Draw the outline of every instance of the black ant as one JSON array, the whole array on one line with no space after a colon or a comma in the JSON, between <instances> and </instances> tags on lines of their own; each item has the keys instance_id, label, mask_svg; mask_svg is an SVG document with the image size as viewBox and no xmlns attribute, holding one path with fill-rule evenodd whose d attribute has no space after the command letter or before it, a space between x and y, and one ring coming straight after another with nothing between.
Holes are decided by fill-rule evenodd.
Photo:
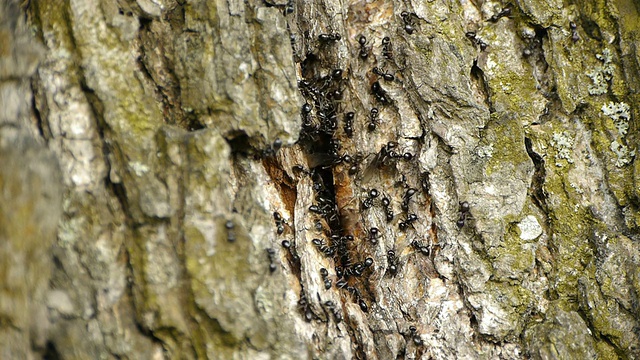
<instances>
[{"instance_id":1,"label":"black ant","mask_svg":"<svg viewBox=\"0 0 640 360\"><path fill-rule=\"evenodd\" d=\"M370 242L375 245L378 243L378 237L380 233L379 229L375 227L371 227L373 228L370 228L368 233Z\"/></svg>"},{"instance_id":2,"label":"black ant","mask_svg":"<svg viewBox=\"0 0 640 360\"><path fill-rule=\"evenodd\" d=\"M393 220L394 216L393 210L390 205L390 199L386 197L385 197L383 198L382 199L382 204L384 208L386 216L386 220L389 222Z\"/></svg>"},{"instance_id":3,"label":"black ant","mask_svg":"<svg viewBox=\"0 0 640 360\"><path fill-rule=\"evenodd\" d=\"M267 7L272 7L272 6L282 10L284 16L294 12L294 5L292 0L287 1L287 3L281 2L274 2L265 0L264 2Z\"/></svg>"},{"instance_id":4,"label":"black ant","mask_svg":"<svg viewBox=\"0 0 640 360\"><path fill-rule=\"evenodd\" d=\"M343 128L345 133L349 138L353 137L353 123L355 115L355 113L353 112L349 112L345 115L344 122L344 128Z\"/></svg>"},{"instance_id":5,"label":"black ant","mask_svg":"<svg viewBox=\"0 0 640 360\"><path fill-rule=\"evenodd\" d=\"M285 11L285 15L293 13L295 9L294 10L294 5L292 0L289 0L286 5Z\"/></svg>"},{"instance_id":6,"label":"black ant","mask_svg":"<svg viewBox=\"0 0 640 360\"><path fill-rule=\"evenodd\" d=\"M341 40L341 36L339 34L335 33L331 33L329 34L321 34L318 36L318 40L323 43L334 42L340 40Z\"/></svg>"},{"instance_id":7,"label":"black ant","mask_svg":"<svg viewBox=\"0 0 640 360\"><path fill-rule=\"evenodd\" d=\"M365 181L371 177L374 173L376 169L381 169L385 166L389 165L391 160L397 158L396 153L394 149L398 146L398 142L390 141L385 145L383 146L379 152L375 154L368 164L364 171L363 178Z\"/></svg>"},{"instance_id":8,"label":"black ant","mask_svg":"<svg viewBox=\"0 0 640 360\"><path fill-rule=\"evenodd\" d=\"M271 157L275 156L278 150L282 147L283 143L281 139L277 138L276 138L272 145L267 147L267 148L262 151L262 155L265 157Z\"/></svg>"},{"instance_id":9,"label":"black ant","mask_svg":"<svg viewBox=\"0 0 640 360\"><path fill-rule=\"evenodd\" d=\"M391 74L383 71L379 68L378 67L374 67L372 70L373 73L384 78L384 80L388 81L392 81L395 79L394 75Z\"/></svg>"},{"instance_id":10,"label":"black ant","mask_svg":"<svg viewBox=\"0 0 640 360\"><path fill-rule=\"evenodd\" d=\"M329 246L327 246L325 242L322 240L316 238L311 240L313 244L319 251L323 253L327 256L332 256L335 252L333 248Z\"/></svg>"},{"instance_id":11,"label":"black ant","mask_svg":"<svg viewBox=\"0 0 640 360\"><path fill-rule=\"evenodd\" d=\"M410 334L415 345L419 346L423 344L423 340L421 338L417 333L417 330L415 326L409 326Z\"/></svg>"},{"instance_id":12,"label":"black ant","mask_svg":"<svg viewBox=\"0 0 640 360\"><path fill-rule=\"evenodd\" d=\"M378 116L379 110L376 108L372 108L370 112L370 118L368 126L368 130L371 132L375 130L379 121Z\"/></svg>"},{"instance_id":13,"label":"black ant","mask_svg":"<svg viewBox=\"0 0 640 360\"><path fill-rule=\"evenodd\" d=\"M370 258L366 258L364 262L357 263L350 267L346 269L345 274L345 276L362 276L365 270L373 265L373 259L369 257ZM355 288L352 289L356 290Z\"/></svg>"},{"instance_id":14,"label":"black ant","mask_svg":"<svg viewBox=\"0 0 640 360\"><path fill-rule=\"evenodd\" d=\"M280 235L284 232L285 229L284 224L285 224L283 219L279 212L275 211L273 214L277 229L277 234Z\"/></svg>"},{"instance_id":15,"label":"black ant","mask_svg":"<svg viewBox=\"0 0 640 360\"><path fill-rule=\"evenodd\" d=\"M329 300L324 303L325 307L326 307L334 314L335 320L338 323L342 322L343 318L341 312L338 310L333 302Z\"/></svg>"},{"instance_id":16,"label":"black ant","mask_svg":"<svg viewBox=\"0 0 640 360\"><path fill-rule=\"evenodd\" d=\"M414 27L412 19L412 15L415 15L405 11L401 12L401 16L404 22L404 29L409 35L413 34L414 30L415 30Z\"/></svg>"},{"instance_id":17,"label":"black ant","mask_svg":"<svg viewBox=\"0 0 640 360\"><path fill-rule=\"evenodd\" d=\"M394 141L390 141L384 146L383 146L378 154L378 160L377 167L379 168L388 164L390 159L398 158L398 153L394 149L398 147L398 143Z\"/></svg>"},{"instance_id":18,"label":"black ant","mask_svg":"<svg viewBox=\"0 0 640 360\"><path fill-rule=\"evenodd\" d=\"M316 205L312 205L307 209L310 211L317 214L321 215L325 214L324 213L320 207Z\"/></svg>"},{"instance_id":19,"label":"black ant","mask_svg":"<svg viewBox=\"0 0 640 360\"><path fill-rule=\"evenodd\" d=\"M327 269L323 268L321 268L320 271L320 273L323 279L325 288L327 290L331 288L332 284L331 278L330 280L328 277L328 273Z\"/></svg>"},{"instance_id":20,"label":"black ant","mask_svg":"<svg viewBox=\"0 0 640 360\"><path fill-rule=\"evenodd\" d=\"M348 170L348 174L350 175L354 175L357 173L360 162L362 158L362 155L360 154L356 154L351 160L351 165Z\"/></svg>"},{"instance_id":21,"label":"black ant","mask_svg":"<svg viewBox=\"0 0 640 360\"><path fill-rule=\"evenodd\" d=\"M345 153L343 156L336 159L335 162L336 165L341 163L345 163L349 164L352 163L353 159L350 155Z\"/></svg>"},{"instance_id":22,"label":"black ant","mask_svg":"<svg viewBox=\"0 0 640 360\"><path fill-rule=\"evenodd\" d=\"M277 268L277 266L274 261L275 254L275 250L271 248L266 249L268 256L270 262L269 269L271 273L275 272Z\"/></svg>"},{"instance_id":23,"label":"black ant","mask_svg":"<svg viewBox=\"0 0 640 360\"><path fill-rule=\"evenodd\" d=\"M459 203L460 207L459 214L459 218L456 223L459 229L461 229L465 224L465 220L470 217L471 217L470 210L470 206L468 202L464 201Z\"/></svg>"},{"instance_id":24,"label":"black ant","mask_svg":"<svg viewBox=\"0 0 640 360\"><path fill-rule=\"evenodd\" d=\"M404 231L412 224L416 221L418 220L418 218L416 214L408 214L407 218L406 220L399 223L399 226L400 230Z\"/></svg>"},{"instance_id":25,"label":"black ant","mask_svg":"<svg viewBox=\"0 0 640 360\"><path fill-rule=\"evenodd\" d=\"M484 40L476 36L478 35L473 31L468 31L470 32L465 33L465 36L472 41L473 44L479 46L482 52L483 51L484 51L488 45Z\"/></svg>"},{"instance_id":26,"label":"black ant","mask_svg":"<svg viewBox=\"0 0 640 360\"><path fill-rule=\"evenodd\" d=\"M374 199L378 197L379 193L377 189L371 189L368 194L368 197L363 201L362 205L365 210L370 208L374 205L373 204Z\"/></svg>"},{"instance_id":27,"label":"black ant","mask_svg":"<svg viewBox=\"0 0 640 360\"><path fill-rule=\"evenodd\" d=\"M373 259L369 257L365 259L364 264L365 268L367 268L373 265Z\"/></svg>"},{"instance_id":28,"label":"black ant","mask_svg":"<svg viewBox=\"0 0 640 360\"><path fill-rule=\"evenodd\" d=\"M303 290L301 290L300 294L300 298L298 302L298 308L304 312L305 319L308 323L309 322L313 319L314 315L311 309Z\"/></svg>"},{"instance_id":29,"label":"black ant","mask_svg":"<svg viewBox=\"0 0 640 360\"><path fill-rule=\"evenodd\" d=\"M397 274L398 269L398 260L397 258L394 250L388 250L387 252L388 270L392 276Z\"/></svg>"},{"instance_id":30,"label":"black ant","mask_svg":"<svg viewBox=\"0 0 640 360\"><path fill-rule=\"evenodd\" d=\"M366 46L367 40L365 36L361 35L358 40L360 47L359 55L362 59L366 59L368 56L369 49Z\"/></svg>"},{"instance_id":31,"label":"black ant","mask_svg":"<svg viewBox=\"0 0 640 360\"><path fill-rule=\"evenodd\" d=\"M377 81L372 84L371 89L373 94L379 102L383 103L384 104L388 103L388 99L386 94L385 92L378 81Z\"/></svg>"},{"instance_id":32,"label":"black ant","mask_svg":"<svg viewBox=\"0 0 640 360\"><path fill-rule=\"evenodd\" d=\"M421 182L421 186L423 190L426 194L429 194L430 191L429 174L428 172L424 172L422 175Z\"/></svg>"},{"instance_id":33,"label":"black ant","mask_svg":"<svg viewBox=\"0 0 640 360\"><path fill-rule=\"evenodd\" d=\"M283 144L282 140L280 138L276 138L273 143L272 147L273 149L273 151L277 153L279 151Z\"/></svg>"},{"instance_id":34,"label":"black ant","mask_svg":"<svg viewBox=\"0 0 640 360\"><path fill-rule=\"evenodd\" d=\"M363 299L359 299L358 302L358 303L360 307L363 312L368 313L368 307L366 303Z\"/></svg>"},{"instance_id":35,"label":"black ant","mask_svg":"<svg viewBox=\"0 0 640 360\"><path fill-rule=\"evenodd\" d=\"M331 158L335 160L336 159L340 158L339 151L341 148L341 144L339 140L335 138L332 138L329 143L329 148L330 148L327 153L329 154Z\"/></svg>"},{"instance_id":36,"label":"black ant","mask_svg":"<svg viewBox=\"0 0 640 360\"><path fill-rule=\"evenodd\" d=\"M409 188L406 192L404 196L403 195L403 200L401 205L401 209L406 212L409 208L409 202L411 198L417 191L417 190L413 188Z\"/></svg>"},{"instance_id":37,"label":"black ant","mask_svg":"<svg viewBox=\"0 0 640 360\"><path fill-rule=\"evenodd\" d=\"M400 159L402 159L406 161L411 161L414 157L414 155L408 152L402 154L393 150L396 146L397 148L397 143L393 142L389 142L387 145L387 154L389 158ZM389 144L393 144L393 146L389 146Z\"/></svg>"},{"instance_id":38,"label":"black ant","mask_svg":"<svg viewBox=\"0 0 640 360\"><path fill-rule=\"evenodd\" d=\"M428 256L430 255L430 251L429 247L422 244L418 241L417 240L413 240L411 243L411 246L417 251L418 251L423 254L423 255Z\"/></svg>"},{"instance_id":39,"label":"black ant","mask_svg":"<svg viewBox=\"0 0 640 360\"><path fill-rule=\"evenodd\" d=\"M225 222L225 227L227 230L227 241L230 242L235 242L236 238L235 231L234 232L235 225L233 221L229 220Z\"/></svg>"},{"instance_id":40,"label":"black ant","mask_svg":"<svg viewBox=\"0 0 640 360\"><path fill-rule=\"evenodd\" d=\"M299 174L310 175L310 173L303 165L299 164L296 164L292 166L291 169L294 173Z\"/></svg>"},{"instance_id":41,"label":"black ant","mask_svg":"<svg viewBox=\"0 0 640 360\"><path fill-rule=\"evenodd\" d=\"M497 22L500 18L511 15L512 10L510 6L508 7L506 7L499 12L500 13L495 14L488 19L489 22Z\"/></svg>"},{"instance_id":42,"label":"black ant","mask_svg":"<svg viewBox=\"0 0 640 360\"><path fill-rule=\"evenodd\" d=\"M346 290L350 293L355 297L359 299L360 297L361 299L361 294L359 290L356 288L352 286L348 286L347 285Z\"/></svg>"},{"instance_id":43,"label":"black ant","mask_svg":"<svg viewBox=\"0 0 640 360\"><path fill-rule=\"evenodd\" d=\"M384 37L382 40L382 48L383 46L382 54L384 58L388 60L392 60L393 58L393 54L391 42L389 37Z\"/></svg>"},{"instance_id":44,"label":"black ant","mask_svg":"<svg viewBox=\"0 0 640 360\"><path fill-rule=\"evenodd\" d=\"M573 42L577 42L580 38L577 30L577 26L575 22L572 21L569 23L572 34L572 40Z\"/></svg>"},{"instance_id":45,"label":"black ant","mask_svg":"<svg viewBox=\"0 0 640 360\"><path fill-rule=\"evenodd\" d=\"M399 187L409 188L409 184L408 186L406 175L402 174L401 175L396 181L395 180L394 186Z\"/></svg>"}]
</instances>

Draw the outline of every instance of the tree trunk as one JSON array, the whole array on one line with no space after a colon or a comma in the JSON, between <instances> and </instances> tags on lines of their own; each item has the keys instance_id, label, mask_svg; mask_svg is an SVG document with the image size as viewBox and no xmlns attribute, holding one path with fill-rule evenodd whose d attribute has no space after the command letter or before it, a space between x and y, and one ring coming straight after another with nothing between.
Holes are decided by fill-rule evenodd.
<instances>
[{"instance_id":1,"label":"tree trunk","mask_svg":"<svg viewBox=\"0 0 640 360\"><path fill-rule=\"evenodd\" d=\"M512 3L454 1L214 0L0 0L0 350L0 358L93 359L454 359L584 359L640 358L640 164L636 157L640 97L639 2L631 0L582 0L577 4L531 0Z\"/></svg>"}]
</instances>

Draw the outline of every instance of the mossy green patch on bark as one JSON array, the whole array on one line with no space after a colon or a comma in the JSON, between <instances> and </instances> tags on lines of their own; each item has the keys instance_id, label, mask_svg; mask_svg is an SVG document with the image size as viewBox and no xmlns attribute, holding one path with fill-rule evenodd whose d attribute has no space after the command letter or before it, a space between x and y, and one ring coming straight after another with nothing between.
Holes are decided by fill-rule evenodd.
<instances>
[{"instance_id":1,"label":"mossy green patch on bark","mask_svg":"<svg viewBox=\"0 0 640 360\"><path fill-rule=\"evenodd\" d=\"M587 89L592 84L583 67L586 62L595 64L596 59L593 57L592 53L586 52L590 58L584 59L585 53L583 50L586 45L585 41L579 40L577 42L572 39L573 34L567 29L569 26L563 23L564 27L554 27L547 29L549 41L543 43L543 48L545 52L545 60L549 65L549 70L553 75L557 89L557 93L564 109L568 113L572 113L577 107L589 94ZM574 15L573 20L576 20Z\"/></svg>"},{"instance_id":2,"label":"mossy green patch on bark","mask_svg":"<svg viewBox=\"0 0 640 360\"><path fill-rule=\"evenodd\" d=\"M597 339L595 345L595 349L598 355L598 359L607 360L616 360L620 359L614 347L610 345L610 343L606 341L601 339Z\"/></svg>"},{"instance_id":3,"label":"mossy green patch on bark","mask_svg":"<svg viewBox=\"0 0 640 360\"><path fill-rule=\"evenodd\" d=\"M524 276L528 273L532 271L535 264L535 247L527 244L518 236L515 223L507 227L507 231L504 236L504 241L497 247L487 249L487 253L490 258L494 268L493 273L494 280L508 282L514 284L521 282Z\"/></svg>"},{"instance_id":4,"label":"mossy green patch on bark","mask_svg":"<svg viewBox=\"0 0 640 360\"><path fill-rule=\"evenodd\" d=\"M535 324L526 330L523 339L528 351L533 358L542 359L592 359L596 358L595 343L589 330L584 321L577 312L565 309L557 304L552 302L545 320L541 323Z\"/></svg>"},{"instance_id":5,"label":"mossy green patch on bark","mask_svg":"<svg viewBox=\"0 0 640 360\"><path fill-rule=\"evenodd\" d=\"M636 330L638 325L637 310L637 294L640 289L640 284L638 280L640 273L640 251L634 241L624 236L613 233L607 233L605 228L595 234L592 241L599 250L595 261L589 264L588 274L595 274L595 277L584 277L580 279L580 304L587 317L593 324L594 329L606 337L617 347L633 357L638 355Z\"/></svg>"},{"instance_id":6,"label":"mossy green patch on bark","mask_svg":"<svg viewBox=\"0 0 640 360\"><path fill-rule=\"evenodd\" d=\"M530 308L533 298L531 292L519 285L512 285L502 282L489 281L482 293L474 294L467 296L472 307L478 307L477 315L479 318L479 330L484 334L499 339L504 340L513 339L516 335L521 333L526 322L526 317L523 316Z\"/></svg>"},{"instance_id":7,"label":"mossy green patch on bark","mask_svg":"<svg viewBox=\"0 0 640 360\"><path fill-rule=\"evenodd\" d=\"M253 272L246 257L250 252L248 239L236 227L233 231L238 233L235 241L229 241L228 231L225 226L227 219L218 218L212 231L216 234L213 239L213 251L209 233L206 237L198 227L186 225L184 229L185 245L185 268L189 275L190 282L189 287L193 295L191 314L198 324L198 336L192 339L197 354L202 357L217 358L221 356L232 357L249 334L245 332L245 324L236 323L252 312L250 289L241 288L243 284L252 283ZM244 304L239 307L232 304Z\"/></svg>"},{"instance_id":8,"label":"mossy green patch on bark","mask_svg":"<svg viewBox=\"0 0 640 360\"><path fill-rule=\"evenodd\" d=\"M550 223L553 231L550 241L551 250L555 260L554 267L555 271L551 280L551 285L555 295L561 299L570 303L575 303L577 281L584 270L586 264L592 256L592 252L588 242L588 234L589 227L585 220L589 218L590 214L584 209L571 204L569 199L565 198L561 205L554 208Z\"/></svg>"},{"instance_id":9,"label":"mossy green patch on bark","mask_svg":"<svg viewBox=\"0 0 640 360\"><path fill-rule=\"evenodd\" d=\"M540 113L538 110L542 110L546 101L541 97L535 80L528 71L530 67L525 67L518 72L514 71L506 66L505 64L496 62L496 78L488 83L492 90L492 101L497 110L517 114L521 125L529 124L537 120Z\"/></svg>"},{"instance_id":10,"label":"mossy green patch on bark","mask_svg":"<svg viewBox=\"0 0 640 360\"><path fill-rule=\"evenodd\" d=\"M485 171L486 176L491 177L495 174L510 173L523 167L531 167L531 160L525 151L524 140L524 133L518 118L506 116L504 114L492 113L491 120L487 127L487 131L486 140L493 144L492 156L488 158Z\"/></svg>"},{"instance_id":11,"label":"mossy green patch on bark","mask_svg":"<svg viewBox=\"0 0 640 360\"><path fill-rule=\"evenodd\" d=\"M525 0L518 3L518 5L523 12L536 24L546 28L555 23L562 21L562 9L566 6L563 2L559 0L548 1L542 2L529 0Z\"/></svg>"},{"instance_id":12,"label":"mossy green patch on bark","mask_svg":"<svg viewBox=\"0 0 640 360\"><path fill-rule=\"evenodd\" d=\"M580 292L580 300L581 306L586 312L589 320L593 327L598 330L601 334L606 336L620 347L620 341L625 338L624 329L612 323L612 319L617 318L619 310L618 305L614 300L603 297L598 284L594 278L583 276L580 280L579 286ZM593 274L594 270L592 267L589 272Z\"/></svg>"},{"instance_id":13,"label":"mossy green patch on bark","mask_svg":"<svg viewBox=\"0 0 640 360\"><path fill-rule=\"evenodd\" d=\"M234 231L224 228L227 220L220 218L215 222L213 244L209 243L200 229L190 226L185 226L185 236L187 257L186 262L186 269L193 274L196 281L192 284L200 290L206 290L206 283L203 278L211 276L224 278L227 282L231 280L242 282L252 273L245 255L249 248L248 238L237 235L234 241L229 241L229 232ZM230 301L238 300L234 293L228 293L223 296ZM240 233L240 229L234 232Z\"/></svg>"},{"instance_id":14,"label":"mossy green patch on bark","mask_svg":"<svg viewBox=\"0 0 640 360\"><path fill-rule=\"evenodd\" d=\"M627 180L632 177L633 167L629 166L618 166L618 155L611 150L611 143L619 137L618 130L614 121L608 116L604 115L601 109L607 102L603 101L593 102L593 107L588 107L581 117L587 126L591 129L591 145L597 154L601 156L603 160L603 164L607 172L607 183L618 202L621 206L626 206L629 202L631 198L635 197L636 189L634 182Z\"/></svg>"},{"instance_id":15,"label":"mossy green patch on bark","mask_svg":"<svg viewBox=\"0 0 640 360\"><path fill-rule=\"evenodd\" d=\"M540 75L526 62L522 61L523 57L520 49L525 46L522 41L511 28L515 25L505 22L483 28L480 34L490 45L484 55L478 59L478 66L483 70L493 111L497 113L508 113L516 115L521 125L527 125L536 121L546 106L547 100L541 95L539 81Z\"/></svg>"},{"instance_id":16,"label":"mossy green patch on bark","mask_svg":"<svg viewBox=\"0 0 640 360\"><path fill-rule=\"evenodd\" d=\"M549 245L554 258L554 272L550 280L551 286L556 296L570 303L575 303L577 279L584 269L585 264L590 260L592 255L588 240L592 217L588 209L578 202L580 195L575 187L571 185L569 173L574 165L569 163L561 167L557 166L555 161L545 161L545 168L546 177L542 187L547 196L547 205L549 209L549 222L551 234ZM536 137L540 136L550 138L542 133L532 132L530 136ZM553 154L556 150L550 146L546 148L549 155ZM549 127L548 131L552 131Z\"/></svg>"}]
</instances>

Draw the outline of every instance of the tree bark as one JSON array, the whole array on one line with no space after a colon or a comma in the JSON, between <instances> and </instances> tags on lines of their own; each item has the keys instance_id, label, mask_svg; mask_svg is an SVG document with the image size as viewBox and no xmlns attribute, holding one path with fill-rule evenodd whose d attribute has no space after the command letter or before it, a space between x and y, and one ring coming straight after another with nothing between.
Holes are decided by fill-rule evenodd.
<instances>
[{"instance_id":1,"label":"tree bark","mask_svg":"<svg viewBox=\"0 0 640 360\"><path fill-rule=\"evenodd\" d=\"M620 0L567 2L531 0L503 2L280 0L221 1L145 0L0 0L0 317L0 357L62 359L401 359L640 358L640 164L637 160L640 74L638 1Z\"/></svg>"}]
</instances>

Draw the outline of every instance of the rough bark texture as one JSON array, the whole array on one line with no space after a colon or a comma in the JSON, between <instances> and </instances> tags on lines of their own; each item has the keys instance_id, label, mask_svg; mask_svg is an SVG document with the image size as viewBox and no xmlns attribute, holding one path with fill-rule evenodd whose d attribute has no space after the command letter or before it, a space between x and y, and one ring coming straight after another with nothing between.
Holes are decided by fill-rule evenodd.
<instances>
[{"instance_id":1,"label":"rough bark texture","mask_svg":"<svg viewBox=\"0 0 640 360\"><path fill-rule=\"evenodd\" d=\"M640 358L640 162L636 161L640 104L639 3L633 0L519 1L511 3L491 1L181 0L0 0L0 357L64 359L455 359L584 359Z\"/></svg>"}]
</instances>

